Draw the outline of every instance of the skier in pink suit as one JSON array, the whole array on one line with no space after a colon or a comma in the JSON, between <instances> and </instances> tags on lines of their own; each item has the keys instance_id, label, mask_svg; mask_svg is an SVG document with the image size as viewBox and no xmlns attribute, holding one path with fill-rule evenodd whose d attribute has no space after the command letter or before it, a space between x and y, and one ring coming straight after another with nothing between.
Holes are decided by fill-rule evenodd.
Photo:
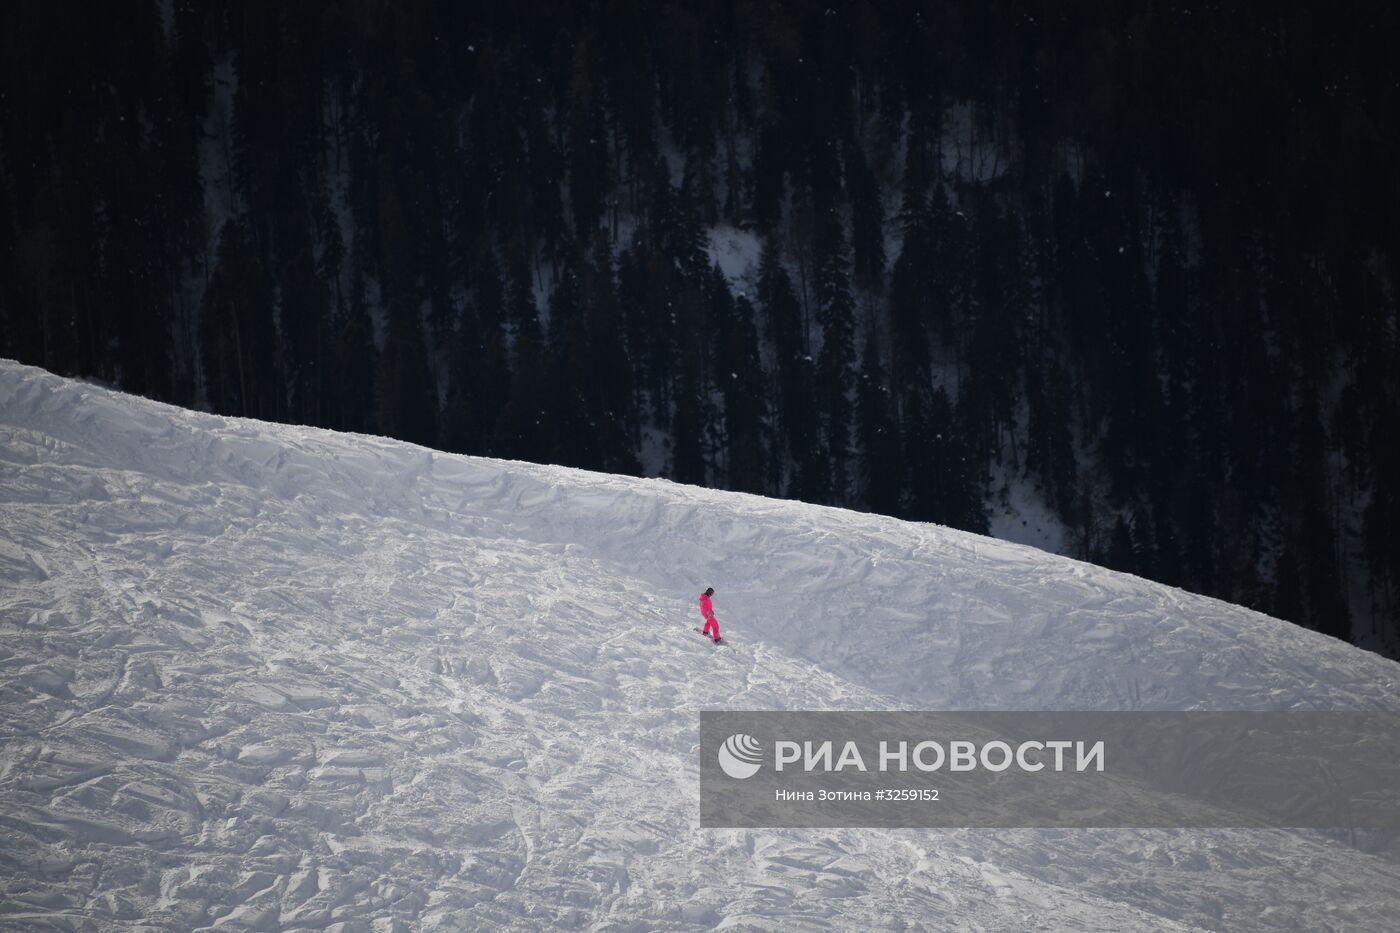
<instances>
[{"instance_id":1,"label":"skier in pink suit","mask_svg":"<svg viewBox=\"0 0 1400 933\"><path fill-rule=\"evenodd\" d=\"M719 625L714 615L711 598L715 590L711 587L699 596L699 604L702 615L706 621L702 633L711 637L716 643L721 640ZM710 633L713 628L713 634Z\"/></svg>"}]
</instances>

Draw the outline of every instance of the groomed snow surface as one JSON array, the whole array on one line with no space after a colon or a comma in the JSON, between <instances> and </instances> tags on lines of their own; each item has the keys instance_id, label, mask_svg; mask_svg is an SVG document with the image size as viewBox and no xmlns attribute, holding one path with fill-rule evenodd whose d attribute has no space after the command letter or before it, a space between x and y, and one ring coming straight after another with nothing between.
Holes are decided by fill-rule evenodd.
<instances>
[{"instance_id":1,"label":"groomed snow surface","mask_svg":"<svg viewBox=\"0 0 1400 933\"><path fill-rule=\"evenodd\" d=\"M705 830L698 827L697 744L700 709L1400 709L1400 665L1240 608L990 538L827 508L545 466L445 455L393 441L191 413L0 361L0 926L12 929L694 929L1392 929L1400 912L1400 848L1393 839L1279 831ZM710 584L730 646L715 648L694 635L696 594Z\"/></svg>"}]
</instances>

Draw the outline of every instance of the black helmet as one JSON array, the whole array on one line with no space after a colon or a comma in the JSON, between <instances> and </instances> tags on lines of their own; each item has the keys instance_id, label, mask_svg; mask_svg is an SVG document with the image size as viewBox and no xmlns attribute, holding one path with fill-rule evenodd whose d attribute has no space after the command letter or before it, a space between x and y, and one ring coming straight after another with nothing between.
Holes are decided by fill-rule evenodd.
<instances>
[{"instance_id":1,"label":"black helmet","mask_svg":"<svg viewBox=\"0 0 1400 933\"><path fill-rule=\"evenodd\" d=\"M706 589L705 595L710 596L714 595L715 590L711 587Z\"/></svg>"}]
</instances>

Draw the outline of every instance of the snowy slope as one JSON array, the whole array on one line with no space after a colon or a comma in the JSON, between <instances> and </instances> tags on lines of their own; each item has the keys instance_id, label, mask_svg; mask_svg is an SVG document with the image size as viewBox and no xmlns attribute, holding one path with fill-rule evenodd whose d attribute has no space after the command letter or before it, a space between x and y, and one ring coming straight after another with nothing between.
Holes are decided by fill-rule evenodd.
<instances>
[{"instance_id":1,"label":"snowy slope","mask_svg":"<svg viewBox=\"0 0 1400 933\"><path fill-rule=\"evenodd\" d=\"M703 708L1144 709L1400 708L1400 665L1252 612L1027 548L935 527L806 505L552 467L443 455L397 442L186 412L0 361L0 927L357 929L583 926L611 930L722 928L1245 929L1385 929L1395 922L1400 864L1393 842L1274 831L713 831L697 827L697 711ZM709 584L732 647L715 649L692 634L694 594Z\"/></svg>"}]
</instances>

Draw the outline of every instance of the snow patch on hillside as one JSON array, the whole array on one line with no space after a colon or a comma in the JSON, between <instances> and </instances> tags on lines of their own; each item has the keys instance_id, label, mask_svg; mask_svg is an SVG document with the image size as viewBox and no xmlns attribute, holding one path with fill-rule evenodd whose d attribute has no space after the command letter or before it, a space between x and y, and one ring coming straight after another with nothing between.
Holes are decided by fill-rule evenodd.
<instances>
[{"instance_id":1,"label":"snow patch on hillside","mask_svg":"<svg viewBox=\"0 0 1400 933\"><path fill-rule=\"evenodd\" d=\"M1017 474L1014 470L1003 469L994 473L990 487L991 492L987 508L989 534L994 538L1038 548L1056 554L1070 554L1074 548L1071 537L1064 523L1045 500L1043 494L1031 478Z\"/></svg>"},{"instance_id":2,"label":"snow patch on hillside","mask_svg":"<svg viewBox=\"0 0 1400 933\"><path fill-rule=\"evenodd\" d=\"M708 232L706 252L711 264L717 264L736 294L752 294L756 288L757 270L762 248L762 242L757 234L728 225L712 227Z\"/></svg>"}]
</instances>

